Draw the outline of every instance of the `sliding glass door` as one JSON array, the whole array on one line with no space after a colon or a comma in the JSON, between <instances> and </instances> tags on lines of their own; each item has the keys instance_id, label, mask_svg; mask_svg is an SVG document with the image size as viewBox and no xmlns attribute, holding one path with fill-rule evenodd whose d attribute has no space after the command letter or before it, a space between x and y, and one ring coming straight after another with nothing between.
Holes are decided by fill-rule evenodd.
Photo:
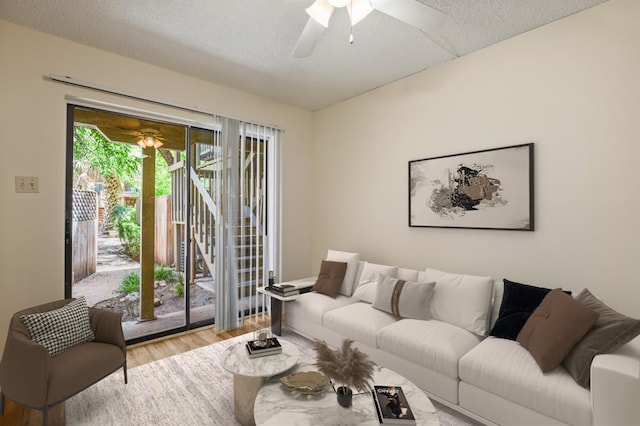
<instances>
[{"instance_id":1,"label":"sliding glass door","mask_svg":"<svg viewBox=\"0 0 640 426\"><path fill-rule=\"evenodd\" d=\"M67 215L65 250L65 292L68 297L86 296L89 305L123 312L123 326L127 340L133 342L215 322L221 331L239 326L245 316L266 311L264 298L255 289L265 283L270 270L277 274L278 240L269 237L276 234L278 224L276 163L280 131L216 116L206 127L176 124L70 105L68 124Z\"/></svg>"}]
</instances>

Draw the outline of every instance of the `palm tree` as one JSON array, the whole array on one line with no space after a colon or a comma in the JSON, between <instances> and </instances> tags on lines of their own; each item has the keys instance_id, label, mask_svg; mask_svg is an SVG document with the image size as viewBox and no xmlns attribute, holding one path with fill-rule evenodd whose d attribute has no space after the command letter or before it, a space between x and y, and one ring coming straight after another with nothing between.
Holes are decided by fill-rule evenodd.
<instances>
[{"instance_id":1,"label":"palm tree","mask_svg":"<svg viewBox=\"0 0 640 426\"><path fill-rule=\"evenodd\" d=\"M123 182L133 181L139 174L140 165L138 159L133 155L135 147L131 144L111 142L100 132L94 128L76 126L74 130L73 154L74 158L74 188L86 188L88 180L94 180L101 175L105 181L105 189L107 193L107 203L102 230L109 229L114 225L114 210L117 205Z\"/></svg>"}]
</instances>

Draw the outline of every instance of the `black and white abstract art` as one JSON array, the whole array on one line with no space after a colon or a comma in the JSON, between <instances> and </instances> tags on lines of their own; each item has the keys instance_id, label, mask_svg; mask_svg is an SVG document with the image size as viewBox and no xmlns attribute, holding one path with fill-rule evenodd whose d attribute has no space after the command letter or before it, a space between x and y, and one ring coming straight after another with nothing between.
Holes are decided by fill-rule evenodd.
<instances>
[{"instance_id":1,"label":"black and white abstract art","mask_svg":"<svg viewBox=\"0 0 640 426\"><path fill-rule=\"evenodd\" d=\"M409 161L409 227L443 227L534 231L533 186L533 143Z\"/></svg>"}]
</instances>

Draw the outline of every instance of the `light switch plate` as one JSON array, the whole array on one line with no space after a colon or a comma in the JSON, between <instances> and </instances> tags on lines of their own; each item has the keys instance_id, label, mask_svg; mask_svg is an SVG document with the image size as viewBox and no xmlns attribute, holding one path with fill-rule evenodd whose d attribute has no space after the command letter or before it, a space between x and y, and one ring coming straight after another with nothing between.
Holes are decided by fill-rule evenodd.
<instances>
[{"instance_id":1,"label":"light switch plate","mask_svg":"<svg viewBox=\"0 0 640 426\"><path fill-rule=\"evenodd\" d=\"M18 193L39 193L39 181L38 177L20 176L15 176L15 191Z\"/></svg>"}]
</instances>

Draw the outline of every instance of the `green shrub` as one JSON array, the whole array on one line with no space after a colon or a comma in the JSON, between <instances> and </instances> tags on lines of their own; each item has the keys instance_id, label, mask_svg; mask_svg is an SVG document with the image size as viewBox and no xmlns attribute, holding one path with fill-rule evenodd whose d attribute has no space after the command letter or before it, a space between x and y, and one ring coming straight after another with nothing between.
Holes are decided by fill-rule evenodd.
<instances>
[{"instance_id":1,"label":"green shrub","mask_svg":"<svg viewBox=\"0 0 640 426\"><path fill-rule=\"evenodd\" d=\"M120 286L120 290L127 294L140 291L140 276L135 272L131 272L123 278Z\"/></svg>"},{"instance_id":2,"label":"green shrub","mask_svg":"<svg viewBox=\"0 0 640 426\"><path fill-rule=\"evenodd\" d=\"M121 241L128 255L135 260L139 260L140 250L140 238L141 234L140 227L136 221L136 215L135 208L129 206L127 207L119 206L119 210L116 219L116 228Z\"/></svg>"},{"instance_id":3,"label":"green shrub","mask_svg":"<svg viewBox=\"0 0 640 426\"><path fill-rule=\"evenodd\" d=\"M179 297L183 297L184 295L184 285L181 283L177 283L174 287L174 288L176 292Z\"/></svg>"},{"instance_id":4,"label":"green shrub","mask_svg":"<svg viewBox=\"0 0 640 426\"><path fill-rule=\"evenodd\" d=\"M165 281L170 284L174 282L174 274L172 270L168 268L167 268L163 265L156 265L154 269L154 279L158 281Z\"/></svg>"},{"instance_id":5,"label":"green shrub","mask_svg":"<svg viewBox=\"0 0 640 426\"><path fill-rule=\"evenodd\" d=\"M130 218L130 213L131 207L123 205L118 205L113 208L113 210L112 215L115 221L118 222L117 221Z\"/></svg>"},{"instance_id":6,"label":"green shrub","mask_svg":"<svg viewBox=\"0 0 640 426\"><path fill-rule=\"evenodd\" d=\"M178 276L178 282L174 287L174 289L179 297L183 297L184 295L184 286L183 277L180 273Z\"/></svg>"}]
</instances>

